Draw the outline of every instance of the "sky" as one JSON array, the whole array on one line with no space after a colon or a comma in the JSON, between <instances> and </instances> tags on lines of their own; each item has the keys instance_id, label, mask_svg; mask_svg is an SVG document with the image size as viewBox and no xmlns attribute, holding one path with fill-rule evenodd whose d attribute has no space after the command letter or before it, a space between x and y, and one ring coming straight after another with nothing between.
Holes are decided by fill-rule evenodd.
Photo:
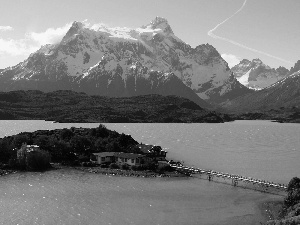
<instances>
[{"instance_id":1,"label":"sky","mask_svg":"<svg viewBox=\"0 0 300 225\"><path fill-rule=\"evenodd\" d=\"M137 28L147 24L158 15L167 19L176 36L193 47L208 43L214 46L231 67L243 59L250 59L259 58L266 64L274 68L283 66L289 69L300 59L300 47L299 43L300 31L299 26L300 16L299 12L300 6L300 0L8 0L0 0L1 11L0 16L0 69L15 65L25 60L32 53L43 45L56 43L60 41L71 25L73 21L85 21L91 24L103 23L111 27L124 27Z\"/></svg>"}]
</instances>

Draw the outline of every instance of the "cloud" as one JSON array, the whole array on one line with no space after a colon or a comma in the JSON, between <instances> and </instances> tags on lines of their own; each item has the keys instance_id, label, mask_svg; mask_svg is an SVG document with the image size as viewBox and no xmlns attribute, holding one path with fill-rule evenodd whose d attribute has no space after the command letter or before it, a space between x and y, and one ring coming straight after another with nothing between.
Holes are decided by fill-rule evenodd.
<instances>
[{"instance_id":1,"label":"cloud","mask_svg":"<svg viewBox=\"0 0 300 225\"><path fill-rule=\"evenodd\" d=\"M233 40L216 35L213 32L217 30L217 28L225 23L241 11L242 11L245 6L247 2L247 0L245 0L242 6L233 14L227 18L223 21L216 25L213 29L209 30L207 34L212 38L222 40L237 46L247 50L267 56L283 62L292 64L292 62L276 56L270 54L260 50L255 49L239 43Z\"/></svg>"},{"instance_id":2,"label":"cloud","mask_svg":"<svg viewBox=\"0 0 300 225\"><path fill-rule=\"evenodd\" d=\"M229 67L231 68L238 64L241 61L240 57L236 56L232 54L228 54L224 53L225 54L221 54L221 57L227 62Z\"/></svg>"},{"instance_id":3,"label":"cloud","mask_svg":"<svg viewBox=\"0 0 300 225\"><path fill-rule=\"evenodd\" d=\"M54 44L60 42L63 37L69 29L71 27L71 23L68 23L62 27L56 28L48 28L46 31L38 33L34 32L28 33L26 36L36 42L40 45L50 44Z\"/></svg>"},{"instance_id":4,"label":"cloud","mask_svg":"<svg viewBox=\"0 0 300 225\"><path fill-rule=\"evenodd\" d=\"M0 54L7 54L13 56L18 56L22 55L26 56L34 52L39 49L41 45L58 43L63 37L71 26L71 23L70 23L58 28L49 28L45 31L40 33L34 32L27 33L24 38L16 40L12 39L4 39L0 38ZM0 27L0 32L1 30L4 27ZM7 30L11 28L5 28Z\"/></svg>"},{"instance_id":5,"label":"cloud","mask_svg":"<svg viewBox=\"0 0 300 225\"><path fill-rule=\"evenodd\" d=\"M0 37L0 54L8 54L12 56L27 55L37 50L38 48L38 46L29 44L28 42L29 41L25 39L15 40L11 40L13 39L8 40L2 39Z\"/></svg>"},{"instance_id":6,"label":"cloud","mask_svg":"<svg viewBox=\"0 0 300 225\"><path fill-rule=\"evenodd\" d=\"M11 31L14 29L10 26L0 26L0 31Z\"/></svg>"}]
</instances>

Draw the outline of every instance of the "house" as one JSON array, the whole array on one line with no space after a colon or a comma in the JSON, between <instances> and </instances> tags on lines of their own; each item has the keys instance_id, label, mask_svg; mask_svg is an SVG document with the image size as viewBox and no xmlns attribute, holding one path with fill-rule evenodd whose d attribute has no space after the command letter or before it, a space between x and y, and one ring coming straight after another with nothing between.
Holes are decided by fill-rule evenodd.
<instances>
[{"instance_id":1,"label":"house","mask_svg":"<svg viewBox=\"0 0 300 225\"><path fill-rule=\"evenodd\" d=\"M93 154L96 158L96 160L95 160L97 164L101 164L108 163L106 164L112 163L116 163L120 165L127 164L130 166L139 166L144 163L144 160L145 156L140 154L127 153L119 152L102 152L98 153L93 153Z\"/></svg>"},{"instance_id":2,"label":"house","mask_svg":"<svg viewBox=\"0 0 300 225\"><path fill-rule=\"evenodd\" d=\"M128 164L130 166L139 166L143 164L144 164L144 160L145 156L141 154L127 153L120 152L116 152L115 155L115 159L116 163L121 165L126 164Z\"/></svg>"},{"instance_id":3,"label":"house","mask_svg":"<svg viewBox=\"0 0 300 225\"><path fill-rule=\"evenodd\" d=\"M142 154L146 156L146 161L164 161L166 160L166 156L167 152L165 151L159 146L144 144L140 143L142 144L138 144L137 146L140 150L142 153Z\"/></svg>"},{"instance_id":4,"label":"house","mask_svg":"<svg viewBox=\"0 0 300 225\"><path fill-rule=\"evenodd\" d=\"M115 153L117 152L102 152L98 153L93 153L94 157L95 155L96 160L95 160L97 164L110 163L116 162L115 161Z\"/></svg>"}]
</instances>

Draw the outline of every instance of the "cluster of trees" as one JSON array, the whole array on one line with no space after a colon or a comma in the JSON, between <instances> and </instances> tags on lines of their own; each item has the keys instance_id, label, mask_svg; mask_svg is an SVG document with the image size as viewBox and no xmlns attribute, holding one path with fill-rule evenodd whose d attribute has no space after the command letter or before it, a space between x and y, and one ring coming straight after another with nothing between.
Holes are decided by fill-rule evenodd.
<instances>
[{"instance_id":1,"label":"cluster of trees","mask_svg":"<svg viewBox=\"0 0 300 225\"><path fill-rule=\"evenodd\" d=\"M296 177L295 177L293 178L292 178L288 185L287 192L288 194L286 198L285 199L284 204L286 207L287 208L291 207L297 204L300 204L300 178ZM299 214L300 216L300 211Z\"/></svg>"},{"instance_id":2,"label":"cluster of trees","mask_svg":"<svg viewBox=\"0 0 300 225\"><path fill-rule=\"evenodd\" d=\"M266 224L271 225L295 225L300 224L300 178L296 177L292 178L288 185L287 192L287 196L284 200L283 210L282 211L280 216L280 220L276 220L270 221Z\"/></svg>"},{"instance_id":3,"label":"cluster of trees","mask_svg":"<svg viewBox=\"0 0 300 225\"><path fill-rule=\"evenodd\" d=\"M118 132L107 129L103 124L96 128L77 128L73 127L69 129L65 128L56 130L41 130L33 132L24 132L16 135L5 137L0 140L0 163L14 166L17 156L17 152L24 142L30 145L38 145L42 150L46 151L50 154L52 162L67 163L72 163L80 161L89 161L91 153L108 151L123 152L140 153L140 149L135 146L139 143L133 139L130 135L120 134Z\"/></svg>"}]
</instances>

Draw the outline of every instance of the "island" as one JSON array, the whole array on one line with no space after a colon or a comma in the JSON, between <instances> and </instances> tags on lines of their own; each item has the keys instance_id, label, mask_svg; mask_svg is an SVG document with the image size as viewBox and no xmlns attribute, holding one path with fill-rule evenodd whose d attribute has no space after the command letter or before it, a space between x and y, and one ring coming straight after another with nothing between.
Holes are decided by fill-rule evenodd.
<instances>
[{"instance_id":1,"label":"island","mask_svg":"<svg viewBox=\"0 0 300 225\"><path fill-rule=\"evenodd\" d=\"M169 164L166 158L167 152L158 146L139 143L130 136L123 133L119 134L118 132L107 129L104 125L100 124L98 128L77 128L73 127L69 129L44 130L40 130L33 132L25 132L0 139L0 156L1 154L0 164L1 174L6 174L15 171L42 171L53 168L59 168L63 166L67 166L92 172L100 172L113 174L126 175L125 171L130 171L130 174L143 175L151 173L152 176L157 175L163 176L166 172L174 172L175 170ZM145 170L147 173L140 172Z\"/></svg>"}]
</instances>

